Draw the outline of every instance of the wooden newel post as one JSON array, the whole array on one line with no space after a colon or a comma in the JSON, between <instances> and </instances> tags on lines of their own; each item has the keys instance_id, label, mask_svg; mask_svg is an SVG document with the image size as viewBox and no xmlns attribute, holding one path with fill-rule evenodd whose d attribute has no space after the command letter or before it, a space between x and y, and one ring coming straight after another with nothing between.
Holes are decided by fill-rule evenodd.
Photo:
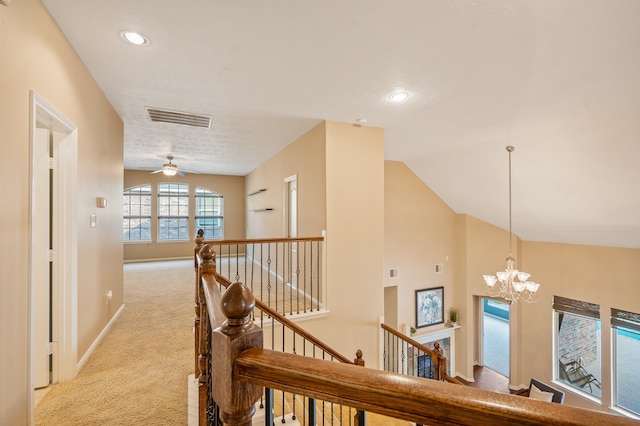
<instances>
[{"instance_id":1,"label":"wooden newel post","mask_svg":"<svg viewBox=\"0 0 640 426\"><path fill-rule=\"evenodd\" d=\"M200 228L197 232L197 236L195 238L194 243L195 241L194 253L198 253L205 241L204 235L204 231ZM197 268L198 266L196 256L194 256L194 266L197 272Z\"/></svg>"},{"instance_id":2,"label":"wooden newel post","mask_svg":"<svg viewBox=\"0 0 640 426\"><path fill-rule=\"evenodd\" d=\"M200 372L198 362L199 353L200 327L200 291L199 289L201 285L200 274L198 268L198 262L195 253L200 251L205 240L203 230L199 230L196 238L195 239L194 258L195 278L195 297L194 310L195 314L194 323L194 332L195 348L194 352L195 356L195 363L194 374L198 377Z\"/></svg>"},{"instance_id":3,"label":"wooden newel post","mask_svg":"<svg viewBox=\"0 0 640 426\"><path fill-rule=\"evenodd\" d=\"M434 351L431 357L432 359L432 364L434 367L434 375L433 380L442 380L442 368L440 360L441 360L441 353L440 346L439 342L434 342Z\"/></svg>"},{"instance_id":4,"label":"wooden newel post","mask_svg":"<svg viewBox=\"0 0 640 426\"><path fill-rule=\"evenodd\" d=\"M355 425L360 426L366 426L366 412L363 410L358 410L355 415L354 418ZM365 367L365 362L363 358L363 353L359 348L356 352L356 357L354 360L354 364L358 366Z\"/></svg>"},{"instance_id":5,"label":"wooden newel post","mask_svg":"<svg viewBox=\"0 0 640 426\"><path fill-rule=\"evenodd\" d=\"M221 302L221 310L227 318L223 325L213 330L211 337L212 357L212 390L213 398L220 408L220 418L226 426L250 426L255 409L255 404L263 394L263 387L240 381L237 376L236 359L240 353L249 348L263 347L263 333L261 328L257 327L251 319L251 315L255 306L255 299L250 289L240 282L235 282L229 286L223 295Z\"/></svg>"},{"instance_id":6,"label":"wooden newel post","mask_svg":"<svg viewBox=\"0 0 640 426\"><path fill-rule=\"evenodd\" d=\"M210 327L208 315L207 303L201 278L206 275L212 277L215 273L215 251L207 244L201 247L199 252L202 262L198 270L196 287L197 295L197 308L198 318L195 330L196 344L196 361L198 376L199 420L199 425L203 426L208 424L207 420L209 408L208 401L210 377L210 372L208 368L208 363L210 355L209 350L210 347L208 338Z\"/></svg>"}]
</instances>

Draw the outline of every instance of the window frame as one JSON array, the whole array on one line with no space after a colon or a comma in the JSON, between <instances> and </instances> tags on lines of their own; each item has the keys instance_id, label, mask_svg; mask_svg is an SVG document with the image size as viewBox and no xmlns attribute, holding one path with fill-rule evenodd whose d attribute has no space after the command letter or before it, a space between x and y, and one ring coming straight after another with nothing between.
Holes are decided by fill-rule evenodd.
<instances>
[{"instance_id":1,"label":"window frame","mask_svg":"<svg viewBox=\"0 0 640 426\"><path fill-rule=\"evenodd\" d=\"M600 305L554 295L553 300L553 364L552 368L553 376L553 382L564 389L581 396L594 402L600 404L602 403L602 388L600 388L600 395L595 394L587 391L562 379L560 372L560 342L559 338L560 324L560 314L568 314L594 320L596 322L597 336L596 350L597 354L599 369L597 379L602 379L602 323L600 315Z\"/></svg>"},{"instance_id":2,"label":"window frame","mask_svg":"<svg viewBox=\"0 0 640 426\"><path fill-rule=\"evenodd\" d=\"M220 240L224 239L224 223L225 225L224 216L224 196L221 194L208 188L200 186L195 186L194 193L194 223L195 231L202 228L205 232L205 240ZM219 214L215 214L216 207L214 202L212 214L199 214L199 199L208 199L220 199ZM215 225L210 228L213 230L213 235L208 235L208 227L197 226L200 219L212 219L215 224L216 219L220 221L220 236L215 236Z\"/></svg>"},{"instance_id":3,"label":"window frame","mask_svg":"<svg viewBox=\"0 0 640 426\"><path fill-rule=\"evenodd\" d=\"M615 308L611 308L611 392L612 396L611 401L611 409L612 409L628 417L636 419L640 419L640 410L637 412L629 408L620 405L618 399L618 337L619 339L618 331L632 333L640 336L640 314Z\"/></svg>"},{"instance_id":4,"label":"window frame","mask_svg":"<svg viewBox=\"0 0 640 426\"><path fill-rule=\"evenodd\" d=\"M142 184L123 189L123 243L129 244L142 243L148 243L153 241L152 230L152 219L153 215L152 196L152 184ZM147 229L149 238L145 239L141 238L137 239L125 239L125 235L127 232L131 236L131 228L130 224L126 233L125 230L124 220L130 220L140 220L141 225L143 220L149 221ZM139 199L140 214L136 215L129 214L125 215L125 209L129 206L129 213L131 213L131 208L132 204L130 198L128 203L125 202L125 197L135 197ZM148 198L149 215L142 215L142 209L143 205L142 201L142 197ZM142 188L147 188L146 193L142 193ZM137 194L131 192L136 189L139 190ZM140 233L142 236L142 228Z\"/></svg>"},{"instance_id":5,"label":"window frame","mask_svg":"<svg viewBox=\"0 0 640 426\"><path fill-rule=\"evenodd\" d=\"M183 242L190 240L190 226L189 222L190 216L190 185L185 183L165 182L157 183L157 206L156 210L157 218L157 241L162 243ZM174 238L163 237L163 226L169 220L178 220L178 226L164 226L168 230L166 235L170 235L171 229L177 229L178 237ZM178 212L173 215L171 211L172 207L177 208ZM172 194L172 187L176 187L177 194ZM177 200L177 205L172 205L173 199ZM169 199L166 205L161 199ZM165 208L169 209L165 212L160 211ZM182 208L186 208L186 212L182 211ZM163 187L169 188L165 191ZM181 224L186 222L186 225Z\"/></svg>"}]
</instances>

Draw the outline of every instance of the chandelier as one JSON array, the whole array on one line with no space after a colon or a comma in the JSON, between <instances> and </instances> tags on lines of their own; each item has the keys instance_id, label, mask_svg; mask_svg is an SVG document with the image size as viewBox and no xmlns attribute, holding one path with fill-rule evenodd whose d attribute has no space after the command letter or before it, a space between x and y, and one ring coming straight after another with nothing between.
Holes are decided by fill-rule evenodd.
<instances>
[{"instance_id":1,"label":"chandelier","mask_svg":"<svg viewBox=\"0 0 640 426\"><path fill-rule=\"evenodd\" d=\"M487 285L487 293L491 296L505 299L508 303L523 301L531 303L536 301L535 296L540 284L528 280L531 274L516 269L516 263L515 259L512 255L512 224L511 179L511 153L516 149L512 146L507 146L509 161L509 254L506 260L506 270L497 272L495 275L482 275Z\"/></svg>"}]
</instances>

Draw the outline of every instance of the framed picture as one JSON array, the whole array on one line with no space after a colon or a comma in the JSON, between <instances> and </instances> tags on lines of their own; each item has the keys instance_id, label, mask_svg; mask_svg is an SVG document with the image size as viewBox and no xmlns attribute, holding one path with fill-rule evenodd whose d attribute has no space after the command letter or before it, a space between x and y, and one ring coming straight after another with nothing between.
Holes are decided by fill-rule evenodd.
<instances>
[{"instance_id":1,"label":"framed picture","mask_svg":"<svg viewBox=\"0 0 640 426\"><path fill-rule=\"evenodd\" d=\"M435 287L433 288L423 289L415 291L416 309L416 328L420 328L437 324L444 323L444 287Z\"/></svg>"}]
</instances>

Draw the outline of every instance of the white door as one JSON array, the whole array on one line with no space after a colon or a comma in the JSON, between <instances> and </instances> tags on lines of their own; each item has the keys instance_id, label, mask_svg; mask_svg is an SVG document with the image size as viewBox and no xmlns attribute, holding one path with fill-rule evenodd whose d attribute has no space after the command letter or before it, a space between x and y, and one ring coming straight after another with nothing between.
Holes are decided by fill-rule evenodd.
<instances>
[{"instance_id":1,"label":"white door","mask_svg":"<svg viewBox=\"0 0 640 426\"><path fill-rule=\"evenodd\" d=\"M293 180L288 182L288 231L288 237L293 238L297 238L297 180Z\"/></svg>"},{"instance_id":2,"label":"white door","mask_svg":"<svg viewBox=\"0 0 640 426\"><path fill-rule=\"evenodd\" d=\"M52 270L51 255L52 251L51 208L52 196L50 157L52 153L51 135L49 130L38 128L35 135L34 152L34 168L33 173L34 185L33 210L38 213L33 217L32 229L34 245L32 252L34 293L33 297L34 319L34 388L40 388L50 385L51 358L50 353L51 329L51 284Z\"/></svg>"},{"instance_id":3,"label":"white door","mask_svg":"<svg viewBox=\"0 0 640 426\"><path fill-rule=\"evenodd\" d=\"M287 200L286 215L287 237L292 238L297 238L297 176L294 175L286 179ZM298 249L296 241L289 244L289 250L287 262L288 264L288 280L292 287L293 288L297 288L298 275L297 275L300 268L298 256Z\"/></svg>"}]
</instances>

